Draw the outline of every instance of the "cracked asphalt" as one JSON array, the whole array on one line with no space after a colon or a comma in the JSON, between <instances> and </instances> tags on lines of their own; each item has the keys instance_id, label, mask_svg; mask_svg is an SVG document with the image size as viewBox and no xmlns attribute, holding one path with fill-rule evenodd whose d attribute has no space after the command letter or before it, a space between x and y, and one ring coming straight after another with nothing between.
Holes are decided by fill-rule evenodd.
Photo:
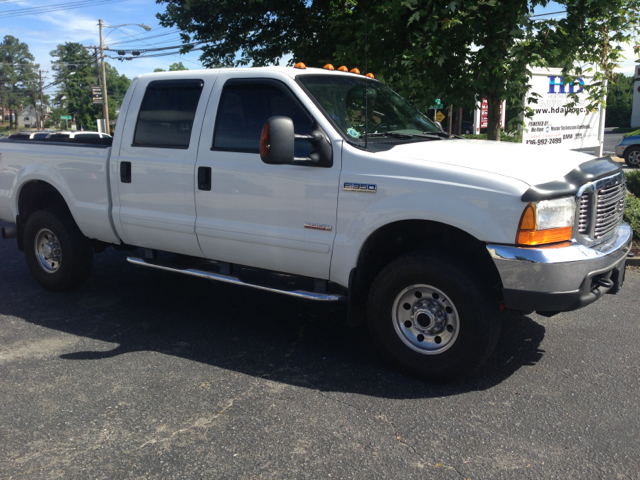
<instances>
[{"instance_id":1,"label":"cracked asphalt","mask_svg":"<svg viewBox=\"0 0 640 480\"><path fill-rule=\"evenodd\" d=\"M497 351L473 376L451 385L432 385L406 376L389 367L372 347L364 330L346 328L343 305L325 305L136 267L124 262L126 254L110 250L96 257L90 282L73 292L54 294L41 289L31 277L14 240L0 242L0 479L335 478L339 479L640 478L640 328L639 323L640 269L628 269L625 289L582 310L551 317L507 315Z\"/></svg>"}]
</instances>

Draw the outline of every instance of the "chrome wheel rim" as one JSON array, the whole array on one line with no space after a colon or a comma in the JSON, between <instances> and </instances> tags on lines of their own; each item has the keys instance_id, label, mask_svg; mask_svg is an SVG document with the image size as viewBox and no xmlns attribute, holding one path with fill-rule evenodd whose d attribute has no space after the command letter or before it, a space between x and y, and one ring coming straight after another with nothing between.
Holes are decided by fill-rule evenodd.
<instances>
[{"instance_id":1,"label":"chrome wheel rim","mask_svg":"<svg viewBox=\"0 0 640 480\"><path fill-rule=\"evenodd\" d=\"M639 165L640 163L640 150L634 150L629 153L628 158L629 163L633 165Z\"/></svg>"},{"instance_id":2,"label":"chrome wheel rim","mask_svg":"<svg viewBox=\"0 0 640 480\"><path fill-rule=\"evenodd\" d=\"M401 291L396 297L392 309L393 322L396 333L403 343L416 352L427 355L440 354L447 350L455 343L460 329L458 314L454 304L444 292L430 285L419 284L410 286Z\"/></svg>"},{"instance_id":3,"label":"chrome wheel rim","mask_svg":"<svg viewBox=\"0 0 640 480\"><path fill-rule=\"evenodd\" d=\"M61 262L61 251L59 242L56 236L49 229L42 229L36 234L35 249L36 257L41 268L48 273L55 273L60 268Z\"/></svg>"}]
</instances>

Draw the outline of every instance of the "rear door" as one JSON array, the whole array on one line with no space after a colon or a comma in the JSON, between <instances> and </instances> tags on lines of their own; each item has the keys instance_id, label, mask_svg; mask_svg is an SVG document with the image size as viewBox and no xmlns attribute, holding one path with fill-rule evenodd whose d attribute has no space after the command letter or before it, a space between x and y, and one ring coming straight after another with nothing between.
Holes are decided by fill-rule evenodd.
<instances>
[{"instance_id":1,"label":"rear door","mask_svg":"<svg viewBox=\"0 0 640 480\"><path fill-rule=\"evenodd\" d=\"M296 87L291 78L241 78L241 70L221 73L213 90L203 129L197 168L203 180L210 174L209 182L202 182L196 191L197 222L196 231L205 257L235 263L318 278L328 279L335 228L340 165L340 149L334 142L333 166L329 168L293 165L268 165L262 162L259 153L261 129L270 116L282 115L293 119L296 133L305 135L311 131L314 121L311 101L306 106L293 91ZM312 149L307 140L297 140L295 156L304 158Z\"/></svg>"},{"instance_id":2,"label":"rear door","mask_svg":"<svg viewBox=\"0 0 640 480\"><path fill-rule=\"evenodd\" d=\"M114 198L114 223L122 240L127 244L196 256L203 256L195 232L195 166L201 127L208 97L216 76L216 72L187 75L159 80L142 77L138 80L125 121L120 148L116 159L112 159L112 168L117 168L117 202Z\"/></svg>"}]
</instances>

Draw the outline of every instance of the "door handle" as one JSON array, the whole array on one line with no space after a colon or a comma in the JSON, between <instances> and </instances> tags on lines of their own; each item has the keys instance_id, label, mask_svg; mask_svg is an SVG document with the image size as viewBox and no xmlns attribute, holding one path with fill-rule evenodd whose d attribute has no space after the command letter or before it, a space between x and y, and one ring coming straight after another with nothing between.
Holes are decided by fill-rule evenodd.
<instances>
[{"instance_id":1,"label":"door handle","mask_svg":"<svg viewBox=\"0 0 640 480\"><path fill-rule=\"evenodd\" d=\"M131 183L131 162L127 161L122 161L120 164L120 174L121 182L124 183Z\"/></svg>"},{"instance_id":2,"label":"door handle","mask_svg":"<svg viewBox=\"0 0 640 480\"><path fill-rule=\"evenodd\" d=\"M212 173L211 167L198 167L198 190L209 191L211 190L211 171Z\"/></svg>"}]
</instances>

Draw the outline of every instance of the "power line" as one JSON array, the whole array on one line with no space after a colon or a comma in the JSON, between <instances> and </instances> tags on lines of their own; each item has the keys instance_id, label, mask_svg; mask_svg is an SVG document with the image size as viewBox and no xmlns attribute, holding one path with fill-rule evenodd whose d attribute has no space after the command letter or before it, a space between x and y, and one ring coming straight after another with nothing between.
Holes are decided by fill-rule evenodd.
<instances>
[{"instance_id":1,"label":"power line","mask_svg":"<svg viewBox=\"0 0 640 480\"><path fill-rule=\"evenodd\" d=\"M565 11L561 11L559 12L554 12L539 14L534 15L530 15L530 18L545 16L568 13Z\"/></svg>"},{"instance_id":2,"label":"power line","mask_svg":"<svg viewBox=\"0 0 640 480\"><path fill-rule=\"evenodd\" d=\"M145 36L144 40L148 40L154 38L175 34L180 32L179 28L174 30L155 35ZM145 34L147 32L139 34L134 35L130 35L134 39L132 39L114 42L110 42L109 45L114 45L128 43L132 43L139 40L138 38L134 38ZM127 34L126 32L121 32Z\"/></svg>"},{"instance_id":3,"label":"power line","mask_svg":"<svg viewBox=\"0 0 640 480\"><path fill-rule=\"evenodd\" d=\"M64 3L52 5L0 11L0 19L5 18L10 18L31 15L36 15L73 9L96 6L96 5L120 3L129 0L81 0L79 1L64 4Z\"/></svg>"}]
</instances>

